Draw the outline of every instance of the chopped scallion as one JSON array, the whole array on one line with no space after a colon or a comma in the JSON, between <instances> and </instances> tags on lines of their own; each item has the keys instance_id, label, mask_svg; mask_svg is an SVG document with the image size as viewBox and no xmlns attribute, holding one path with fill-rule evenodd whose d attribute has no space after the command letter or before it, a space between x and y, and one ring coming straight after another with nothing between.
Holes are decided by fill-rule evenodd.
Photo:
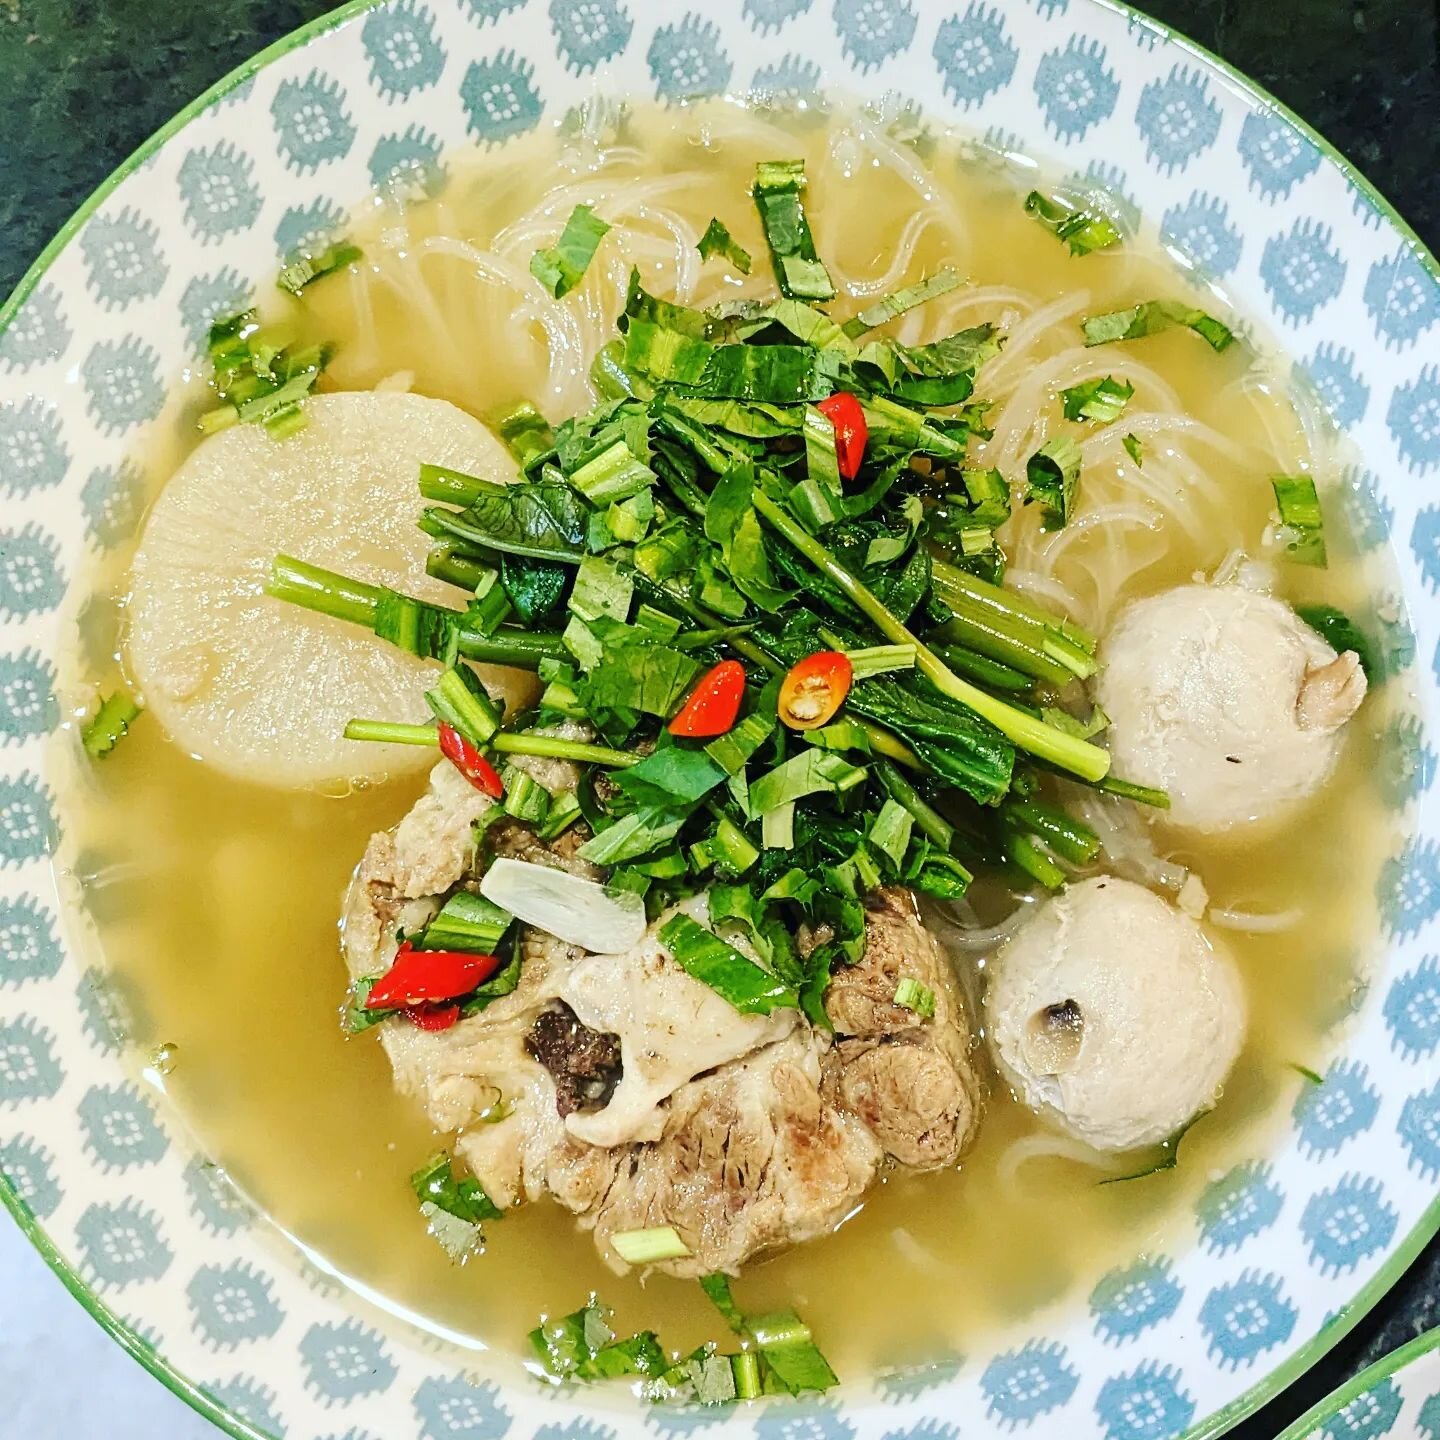
<instances>
[{"instance_id":1,"label":"chopped scallion","mask_svg":"<svg viewBox=\"0 0 1440 1440\"><path fill-rule=\"evenodd\" d=\"M1134 385L1128 382L1115 380L1113 376L1103 376L1061 391L1065 418L1069 420L1088 420L1108 424L1118 418L1134 394Z\"/></svg>"},{"instance_id":2,"label":"chopped scallion","mask_svg":"<svg viewBox=\"0 0 1440 1440\"><path fill-rule=\"evenodd\" d=\"M142 707L126 691L118 690L108 696L102 697L96 711L86 722L81 732L81 741L86 754L93 760L103 759L111 753L141 713Z\"/></svg>"},{"instance_id":3,"label":"chopped scallion","mask_svg":"<svg viewBox=\"0 0 1440 1440\"><path fill-rule=\"evenodd\" d=\"M676 1229L671 1224L645 1229L617 1232L610 1237L611 1246L627 1264L637 1266L690 1256L692 1252Z\"/></svg>"},{"instance_id":4,"label":"chopped scallion","mask_svg":"<svg viewBox=\"0 0 1440 1440\"><path fill-rule=\"evenodd\" d=\"M936 1004L936 997L933 990L913 977L905 976L900 979L893 997L893 1002L896 1006L910 1010L923 1018L929 1018L934 1015Z\"/></svg>"},{"instance_id":5,"label":"chopped scallion","mask_svg":"<svg viewBox=\"0 0 1440 1440\"><path fill-rule=\"evenodd\" d=\"M1324 569L1328 562L1323 529L1323 516L1314 481L1308 476L1273 476L1271 482L1277 505L1280 523L1278 538L1282 540L1287 557L1297 563Z\"/></svg>"},{"instance_id":6,"label":"chopped scallion","mask_svg":"<svg viewBox=\"0 0 1440 1440\"><path fill-rule=\"evenodd\" d=\"M363 253L359 247L347 242L337 242L314 254L304 254L279 270L276 282L279 288L297 296L314 281L348 267L363 258Z\"/></svg>"}]
</instances>

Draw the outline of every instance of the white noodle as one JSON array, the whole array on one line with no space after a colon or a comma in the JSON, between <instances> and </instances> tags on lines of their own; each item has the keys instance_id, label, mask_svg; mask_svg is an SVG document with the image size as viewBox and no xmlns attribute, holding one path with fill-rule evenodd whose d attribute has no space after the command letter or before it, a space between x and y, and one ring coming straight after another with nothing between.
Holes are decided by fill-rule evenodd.
<instances>
[{"instance_id":1,"label":"white noodle","mask_svg":"<svg viewBox=\"0 0 1440 1440\"><path fill-rule=\"evenodd\" d=\"M1064 1160L1096 1170L1107 1171L1117 1168L1115 1159L1096 1150L1078 1140L1047 1132L1040 1132L1012 1141L1000 1157L995 1170L997 1181L1006 1192L1018 1198L1020 1192L1019 1177L1021 1170L1032 1161L1040 1159Z\"/></svg>"},{"instance_id":2,"label":"white noodle","mask_svg":"<svg viewBox=\"0 0 1440 1440\"><path fill-rule=\"evenodd\" d=\"M1251 934L1273 934L1292 929L1304 919L1304 911L1297 906L1283 911L1263 914L1250 912L1237 908L1211 906L1208 912L1210 922L1220 928Z\"/></svg>"}]
</instances>

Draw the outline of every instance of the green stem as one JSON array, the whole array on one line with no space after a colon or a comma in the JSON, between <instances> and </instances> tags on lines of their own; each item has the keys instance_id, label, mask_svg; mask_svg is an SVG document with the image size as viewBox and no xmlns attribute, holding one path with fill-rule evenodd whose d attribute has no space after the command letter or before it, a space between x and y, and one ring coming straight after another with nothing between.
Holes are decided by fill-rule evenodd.
<instances>
[{"instance_id":1,"label":"green stem","mask_svg":"<svg viewBox=\"0 0 1440 1440\"><path fill-rule=\"evenodd\" d=\"M908 811L923 834L948 853L954 839L954 827L929 805L912 785L894 766L883 762L875 768L877 775L887 793Z\"/></svg>"},{"instance_id":2,"label":"green stem","mask_svg":"<svg viewBox=\"0 0 1440 1440\"><path fill-rule=\"evenodd\" d=\"M438 734L434 724L415 724L364 719L353 719L346 723L343 735L346 740L438 747Z\"/></svg>"},{"instance_id":3,"label":"green stem","mask_svg":"<svg viewBox=\"0 0 1440 1440\"><path fill-rule=\"evenodd\" d=\"M312 565L281 554L274 559L266 592L280 600L374 630L377 608L386 590ZM565 658L568 654L560 635L502 627L489 635L461 624L458 643L460 655L469 660L533 670L547 657Z\"/></svg>"},{"instance_id":4,"label":"green stem","mask_svg":"<svg viewBox=\"0 0 1440 1440\"><path fill-rule=\"evenodd\" d=\"M962 592L977 604L993 610L1001 616L1022 617L1041 630L1058 632L1087 654L1093 654L1098 644L1098 637L1068 618L1054 614L1024 595L987 582L942 560L936 559L932 561L932 574L940 586Z\"/></svg>"},{"instance_id":5,"label":"green stem","mask_svg":"<svg viewBox=\"0 0 1440 1440\"><path fill-rule=\"evenodd\" d=\"M453 504L464 508L474 503L484 492L485 482L476 477L444 467L430 464L422 464L420 468L419 488L422 496L428 500Z\"/></svg>"},{"instance_id":6,"label":"green stem","mask_svg":"<svg viewBox=\"0 0 1440 1440\"><path fill-rule=\"evenodd\" d=\"M472 593L490 572L491 568L447 545L437 545L428 552L426 562L426 572L434 578Z\"/></svg>"},{"instance_id":7,"label":"green stem","mask_svg":"<svg viewBox=\"0 0 1440 1440\"><path fill-rule=\"evenodd\" d=\"M1007 836L1007 853L1010 860L1022 871L1048 889L1056 890L1062 887L1066 879L1065 872L1059 868L1035 839L1019 831L1011 831Z\"/></svg>"},{"instance_id":8,"label":"green stem","mask_svg":"<svg viewBox=\"0 0 1440 1440\"><path fill-rule=\"evenodd\" d=\"M1093 860L1100 847L1098 836L1060 809L1032 799L1012 800L1005 802L1004 812L1014 823L1045 841L1056 854L1076 865L1086 864Z\"/></svg>"},{"instance_id":9,"label":"green stem","mask_svg":"<svg viewBox=\"0 0 1440 1440\"><path fill-rule=\"evenodd\" d=\"M331 617L373 629L376 609L384 594L382 588L320 568L286 555L277 555L272 563L271 575L266 587L266 593L276 598Z\"/></svg>"},{"instance_id":10,"label":"green stem","mask_svg":"<svg viewBox=\"0 0 1440 1440\"><path fill-rule=\"evenodd\" d=\"M559 737L501 731L491 738L490 748L502 753L547 757L624 768L638 764L643 757L637 754L590 743L566 740Z\"/></svg>"},{"instance_id":11,"label":"green stem","mask_svg":"<svg viewBox=\"0 0 1440 1440\"><path fill-rule=\"evenodd\" d=\"M614 768L627 768L640 762L641 756L603 746L551 736L504 731L494 734L484 748L502 753L545 757L605 765ZM349 740L439 747L436 725L361 719L353 719L345 726L344 737Z\"/></svg>"},{"instance_id":12,"label":"green stem","mask_svg":"<svg viewBox=\"0 0 1440 1440\"><path fill-rule=\"evenodd\" d=\"M917 667L938 690L987 719L1020 748L1090 780L1100 780L1108 771L1111 756L1104 749L1063 733L961 679L882 604L873 593L830 556L826 550L767 495L757 488L752 497L756 510L764 520L829 579L892 641L916 645Z\"/></svg>"}]
</instances>

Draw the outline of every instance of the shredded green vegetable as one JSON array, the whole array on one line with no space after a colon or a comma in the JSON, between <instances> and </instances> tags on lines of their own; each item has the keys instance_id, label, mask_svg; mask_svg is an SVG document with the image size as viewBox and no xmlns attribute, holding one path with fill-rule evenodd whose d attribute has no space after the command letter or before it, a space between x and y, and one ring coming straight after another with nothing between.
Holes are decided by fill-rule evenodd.
<instances>
[{"instance_id":1,"label":"shredded green vegetable","mask_svg":"<svg viewBox=\"0 0 1440 1440\"><path fill-rule=\"evenodd\" d=\"M1141 303L1128 309L1088 318L1081 323L1086 345L1091 346L1145 337L1176 327L1190 328L1218 352L1226 349L1235 339L1233 332L1220 321L1201 310L1173 301L1156 300Z\"/></svg>"},{"instance_id":2,"label":"shredded green vegetable","mask_svg":"<svg viewBox=\"0 0 1440 1440\"><path fill-rule=\"evenodd\" d=\"M1099 213L1069 207L1046 197L1037 191L1031 191L1025 199L1025 210L1069 246L1072 255L1083 255L1119 244L1122 237L1109 218Z\"/></svg>"},{"instance_id":3,"label":"shredded green vegetable","mask_svg":"<svg viewBox=\"0 0 1440 1440\"><path fill-rule=\"evenodd\" d=\"M559 300L579 285L600 243L610 226L596 215L590 205L580 204L575 207L555 245L536 251L530 260L530 271L551 296Z\"/></svg>"},{"instance_id":4,"label":"shredded green vegetable","mask_svg":"<svg viewBox=\"0 0 1440 1440\"><path fill-rule=\"evenodd\" d=\"M81 741L86 754L93 760L103 759L110 754L129 731L131 726L141 713L141 707L135 699L123 690L118 690L109 695L102 697L94 713L81 729Z\"/></svg>"}]
</instances>

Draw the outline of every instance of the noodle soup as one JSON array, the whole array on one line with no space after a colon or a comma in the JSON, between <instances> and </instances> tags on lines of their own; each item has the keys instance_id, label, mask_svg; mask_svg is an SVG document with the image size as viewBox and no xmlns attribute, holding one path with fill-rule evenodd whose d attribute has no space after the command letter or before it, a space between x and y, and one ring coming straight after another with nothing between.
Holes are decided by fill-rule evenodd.
<instances>
[{"instance_id":1,"label":"noodle soup","mask_svg":"<svg viewBox=\"0 0 1440 1440\"><path fill-rule=\"evenodd\" d=\"M456 157L448 185L435 198L381 199L355 235L364 263L315 285L285 315L302 340L337 342L322 390L408 389L491 419L526 400L556 420L590 408L590 362L612 336L634 266L648 291L697 308L771 296L775 287L748 192L760 161L804 158L806 213L838 292L837 315L952 265L970 282L902 316L887 333L911 347L990 321L1004 330L1005 346L979 369L975 394L991 406L966 462L1016 478L1058 428L1058 392L1112 375L1135 387L1122 416L1083 433L1080 503L1064 528L1047 528L1040 506L1017 506L1001 533L1009 588L1101 635L1129 602L1200 578L1265 583L1291 605L1319 601L1362 615L1375 588L1329 507L1329 569L1302 568L1261 544L1276 508L1269 477L1312 473L1327 494L1338 465L1308 403L1248 344L1215 353L1182 327L1126 346L1084 346L1079 320L1190 290L1163 252L1136 239L1077 258L1025 210L1015 171L947 136L911 144L857 115L781 117L718 104L677 111L642 109L514 146L501 157ZM615 1307L617 1331L651 1327L687 1349L716 1333L690 1282L612 1274L560 1206L536 1202L488 1227L485 1254L454 1267L418 1219L408 1177L442 1142L413 1100L395 1094L387 1058L372 1036L345 1037L336 1016L347 985L334 930L343 890L371 834L397 823L423 785L415 772L336 793L279 790L221 773L168 739L147 716L65 809L104 960L134 1012L133 1039L174 1048L165 1085L206 1150L283 1230L366 1295L465 1345L518 1350L536 1315L574 1309L593 1290ZM1234 956L1249 1016L1244 1045L1216 1107L1186 1132L1173 1169L1111 1185L1136 1167L1058 1132L990 1074L978 1138L959 1163L925 1175L889 1171L840 1227L744 1271L746 1308L800 1307L841 1376L974 1345L976 1335L1032 1320L1038 1308L1082 1300L1117 1258L1187 1246L1196 1197L1233 1162L1264 1149L1273 1122L1326 1060L1374 948L1373 882L1392 824L1376 788L1381 734L1399 697L1377 687L1351 726L1334 775L1301 817L1248 844L1173 835L1131 805L1063 781L1055 792L1104 842L1100 868L1174 896L1193 875L1208 893L1208 932ZM971 993L974 1029L987 964L1042 902L1042 887L991 877L926 912ZM559 301L536 291L527 265L583 201L613 225L578 288ZM750 275L700 260L695 243L717 212L756 262ZM125 595L129 556L95 579L101 601ZM114 682L76 657L72 685ZM114 648L98 622L91 606L92 652ZM860 1294L870 1323L852 1324Z\"/></svg>"}]
</instances>

